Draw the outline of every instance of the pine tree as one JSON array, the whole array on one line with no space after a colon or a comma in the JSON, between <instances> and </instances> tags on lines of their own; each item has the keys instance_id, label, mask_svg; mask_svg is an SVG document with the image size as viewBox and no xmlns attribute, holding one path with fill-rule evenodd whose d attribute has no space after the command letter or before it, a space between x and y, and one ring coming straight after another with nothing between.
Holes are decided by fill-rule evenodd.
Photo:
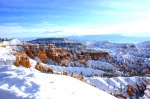
<instances>
[{"instance_id":1,"label":"pine tree","mask_svg":"<svg viewBox=\"0 0 150 99\"><path fill-rule=\"evenodd\" d=\"M2 42L4 41L3 37L2 40L1 38Z\"/></svg>"},{"instance_id":2,"label":"pine tree","mask_svg":"<svg viewBox=\"0 0 150 99\"><path fill-rule=\"evenodd\" d=\"M8 41L7 37L5 40L6 41Z\"/></svg>"},{"instance_id":3,"label":"pine tree","mask_svg":"<svg viewBox=\"0 0 150 99\"><path fill-rule=\"evenodd\" d=\"M80 74L82 77L83 75L82 70Z\"/></svg>"}]
</instances>

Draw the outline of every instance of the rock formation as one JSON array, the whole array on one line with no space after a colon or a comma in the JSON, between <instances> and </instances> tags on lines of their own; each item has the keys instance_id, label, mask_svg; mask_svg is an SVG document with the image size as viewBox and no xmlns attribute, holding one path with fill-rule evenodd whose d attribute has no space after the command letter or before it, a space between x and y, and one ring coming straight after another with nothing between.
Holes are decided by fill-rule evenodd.
<instances>
[{"instance_id":1,"label":"rock formation","mask_svg":"<svg viewBox=\"0 0 150 99\"><path fill-rule=\"evenodd\" d=\"M68 72L65 72L64 70L63 75L69 76Z\"/></svg>"},{"instance_id":2,"label":"rock formation","mask_svg":"<svg viewBox=\"0 0 150 99\"><path fill-rule=\"evenodd\" d=\"M46 52L44 51L40 51L39 49L38 56L43 63L47 63L48 62L47 59Z\"/></svg>"},{"instance_id":3,"label":"rock formation","mask_svg":"<svg viewBox=\"0 0 150 99\"><path fill-rule=\"evenodd\" d=\"M19 56L16 56L16 62L15 60L14 65L18 67L19 65Z\"/></svg>"},{"instance_id":4,"label":"rock formation","mask_svg":"<svg viewBox=\"0 0 150 99\"><path fill-rule=\"evenodd\" d=\"M130 95L128 96L133 96L134 90L133 86L129 85L127 85L128 89L127 87L127 93Z\"/></svg>"},{"instance_id":5,"label":"rock formation","mask_svg":"<svg viewBox=\"0 0 150 99\"><path fill-rule=\"evenodd\" d=\"M27 55L33 59L34 59L34 56L30 50L28 52L27 50Z\"/></svg>"},{"instance_id":6,"label":"rock formation","mask_svg":"<svg viewBox=\"0 0 150 99\"><path fill-rule=\"evenodd\" d=\"M49 73L55 74L54 73L54 72L52 68L47 68L49 67L43 66L39 63L41 62L37 62L36 66L35 64L35 69L36 69L42 72Z\"/></svg>"},{"instance_id":7,"label":"rock formation","mask_svg":"<svg viewBox=\"0 0 150 99\"><path fill-rule=\"evenodd\" d=\"M79 63L84 65L85 67L86 65L86 61L89 60L93 59L96 60L100 58L101 57L107 57L110 55L106 52L101 52L85 51L84 50L78 51L74 50L70 49L70 50L68 49L58 48L53 44L47 44L49 45L43 44L27 44L29 45L25 45L21 46L25 49L27 55L33 59L35 57L33 56L38 56L43 63L48 63L47 57L60 64L63 66L67 66L67 62L65 61L79 61Z\"/></svg>"},{"instance_id":8,"label":"rock formation","mask_svg":"<svg viewBox=\"0 0 150 99\"><path fill-rule=\"evenodd\" d=\"M84 65L85 67L87 64L85 59L81 59L83 60L79 60L79 63Z\"/></svg>"},{"instance_id":9,"label":"rock formation","mask_svg":"<svg viewBox=\"0 0 150 99\"><path fill-rule=\"evenodd\" d=\"M18 67L20 65L24 66L26 68L30 68L31 67L30 64L29 58L27 57L25 53L21 51L21 52L18 53L16 57L16 62L15 60L14 65Z\"/></svg>"},{"instance_id":10,"label":"rock formation","mask_svg":"<svg viewBox=\"0 0 150 99\"><path fill-rule=\"evenodd\" d=\"M122 94L114 94L115 97L122 97L123 99L127 99L127 97Z\"/></svg>"},{"instance_id":11,"label":"rock formation","mask_svg":"<svg viewBox=\"0 0 150 99\"><path fill-rule=\"evenodd\" d=\"M67 66L67 60L63 59L62 61L61 59L61 65L63 66Z\"/></svg>"}]
</instances>

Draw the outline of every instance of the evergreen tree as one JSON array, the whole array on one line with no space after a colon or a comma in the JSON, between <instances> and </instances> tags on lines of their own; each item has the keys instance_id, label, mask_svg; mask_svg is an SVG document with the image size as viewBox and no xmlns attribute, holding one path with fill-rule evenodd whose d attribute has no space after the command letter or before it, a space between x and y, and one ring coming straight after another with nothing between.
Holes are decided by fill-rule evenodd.
<instances>
[{"instance_id":1,"label":"evergreen tree","mask_svg":"<svg viewBox=\"0 0 150 99\"><path fill-rule=\"evenodd\" d=\"M82 70L80 74L82 77L83 75Z\"/></svg>"},{"instance_id":2,"label":"evergreen tree","mask_svg":"<svg viewBox=\"0 0 150 99\"><path fill-rule=\"evenodd\" d=\"M1 38L2 42L4 41L3 37L2 40Z\"/></svg>"},{"instance_id":3,"label":"evergreen tree","mask_svg":"<svg viewBox=\"0 0 150 99\"><path fill-rule=\"evenodd\" d=\"M7 37L5 40L6 41L8 41Z\"/></svg>"}]
</instances>

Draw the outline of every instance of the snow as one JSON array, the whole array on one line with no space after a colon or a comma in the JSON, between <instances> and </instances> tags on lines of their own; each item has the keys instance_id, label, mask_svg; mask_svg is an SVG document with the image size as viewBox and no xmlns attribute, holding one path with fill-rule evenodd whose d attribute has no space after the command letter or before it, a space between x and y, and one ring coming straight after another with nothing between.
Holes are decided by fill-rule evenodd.
<instances>
[{"instance_id":1,"label":"snow","mask_svg":"<svg viewBox=\"0 0 150 99\"><path fill-rule=\"evenodd\" d=\"M19 51L24 51L24 48L21 46L10 46L11 48L16 50Z\"/></svg>"},{"instance_id":2,"label":"snow","mask_svg":"<svg viewBox=\"0 0 150 99\"><path fill-rule=\"evenodd\" d=\"M101 70L97 70L92 68L78 67L67 67L56 65L49 65L42 63L40 59L37 57L35 57L35 60L30 59L31 67L32 65L33 69L36 64L36 61L41 62L41 64L47 67L51 68L55 71L61 72L65 71L69 73L70 74L75 73L79 75L81 75L81 72L83 76L92 76L96 75L100 76L105 73L105 72Z\"/></svg>"},{"instance_id":3,"label":"snow","mask_svg":"<svg viewBox=\"0 0 150 99\"><path fill-rule=\"evenodd\" d=\"M108 68L106 69L110 68L114 70L118 69L117 68L110 64L110 63L98 61L92 60L88 60L87 62L87 66L92 67L96 67L100 68L104 67L102 68Z\"/></svg>"},{"instance_id":4,"label":"snow","mask_svg":"<svg viewBox=\"0 0 150 99\"><path fill-rule=\"evenodd\" d=\"M9 41L9 44L12 45L17 45L15 44L19 45L22 45L23 43L17 39L13 39Z\"/></svg>"},{"instance_id":5,"label":"snow","mask_svg":"<svg viewBox=\"0 0 150 99\"><path fill-rule=\"evenodd\" d=\"M143 95L142 99L144 98L145 99L149 99L150 97L150 83L149 86L148 84L146 88L148 89L144 91L144 97Z\"/></svg>"},{"instance_id":6,"label":"snow","mask_svg":"<svg viewBox=\"0 0 150 99\"><path fill-rule=\"evenodd\" d=\"M148 84L147 89L149 88L150 90L150 84L149 86Z\"/></svg>"},{"instance_id":7,"label":"snow","mask_svg":"<svg viewBox=\"0 0 150 99\"><path fill-rule=\"evenodd\" d=\"M125 95L125 96L129 97L126 91L127 89L127 85L130 85L137 89L138 89L136 83L145 83L142 78L142 77L134 76L135 77L118 77L106 78L96 77L92 77L88 78L88 77L86 78L88 81L89 82L95 85L97 85L95 86L101 90L104 90L109 93L116 93L120 94L120 93ZM145 79L150 82L150 77L143 77L144 79ZM145 92L149 92L147 91L149 90L145 91Z\"/></svg>"},{"instance_id":8,"label":"snow","mask_svg":"<svg viewBox=\"0 0 150 99\"><path fill-rule=\"evenodd\" d=\"M42 63L42 62L39 57L35 56L34 59L36 61Z\"/></svg>"},{"instance_id":9,"label":"snow","mask_svg":"<svg viewBox=\"0 0 150 99\"><path fill-rule=\"evenodd\" d=\"M104 97L108 99L116 99L116 98L96 88L89 85L74 78L67 76L62 75L58 75L48 74L42 73L32 68L28 69L25 68L21 66L20 67L16 67L12 65L2 65L4 66L0 66L0 93L1 99L44 99L61 99L59 98L68 99L82 99L80 98L89 99L98 99Z\"/></svg>"},{"instance_id":10,"label":"snow","mask_svg":"<svg viewBox=\"0 0 150 99\"><path fill-rule=\"evenodd\" d=\"M12 51L11 47L8 46L5 48L0 47L0 60L5 60L6 62L7 59L12 60L16 59L15 58L15 56L11 53L13 53L13 49Z\"/></svg>"},{"instance_id":11,"label":"snow","mask_svg":"<svg viewBox=\"0 0 150 99\"><path fill-rule=\"evenodd\" d=\"M81 66L80 65L74 66L69 65L68 67L59 66L59 64L49 59L48 60L49 63L53 63L57 65L44 64L38 57L35 57L34 60L30 58L30 63L33 68L27 69L21 66L17 67L13 66L13 63L16 57L13 55L17 52L14 50L20 51L25 50L21 46L17 46L24 43L16 39L9 41L5 41L0 45L7 45L6 48L0 47L0 99L23 99L21 98L28 99L52 99L65 98L70 99L81 98L98 99L102 97L109 99L113 99L114 97L106 93L120 93L124 95L129 98L129 96L126 91L127 89L127 84L137 88L137 83L140 87L144 87L140 83L146 84L142 78L143 78L150 82L150 77L143 76L143 77L138 76L128 77L118 77L104 78L100 77L108 71L104 69L112 69L107 73L111 73L118 72L120 76L123 72L118 70L121 63L126 65L129 68L133 69L133 63L139 63L143 64L143 67L149 68L150 61L149 55L150 51L147 46L149 46L149 42L140 43L135 45L138 49L137 51L130 48L128 44L119 44L107 42L103 42L98 44L93 45L93 42L91 45L96 47L92 49L99 50L104 50L109 52L111 57L110 57L109 61L101 59L97 60L87 60L87 67ZM61 72L66 71L70 74L75 73L82 76L86 77L86 80L91 84L96 85L97 89L81 81L68 76L61 75L57 75L42 73L34 69L35 66L38 61L44 66L50 67L55 71ZM148 94L150 97L150 91L145 89L143 98L148 99ZM122 51L122 46L127 46L127 49ZM119 66L112 65L111 63L119 63ZM137 70L140 70L139 65L137 64ZM131 98L136 99L136 97L134 96ZM149 84L146 88L150 88Z\"/></svg>"},{"instance_id":12,"label":"snow","mask_svg":"<svg viewBox=\"0 0 150 99\"><path fill-rule=\"evenodd\" d=\"M23 43L17 39L13 39L9 41L4 41L3 40L2 45L22 45Z\"/></svg>"},{"instance_id":13,"label":"snow","mask_svg":"<svg viewBox=\"0 0 150 99\"><path fill-rule=\"evenodd\" d=\"M61 72L66 71L71 74L74 73L81 75L81 71L82 73L82 75L86 76L95 75L96 74L100 76L100 75L104 74L104 72L100 70L95 70L91 68L87 68L79 67L81 68L77 67L68 67L56 66L52 66L54 67L50 66L55 70Z\"/></svg>"},{"instance_id":14,"label":"snow","mask_svg":"<svg viewBox=\"0 0 150 99\"><path fill-rule=\"evenodd\" d=\"M41 72L34 69L35 63L36 65L36 60L40 61L38 57L35 57L35 59L35 60L30 59L30 62L32 66L32 68L27 69L22 66L17 67L13 65L14 59L15 61L15 57L13 54L16 52L12 49L20 50L18 51L22 50L22 48L18 46L8 46L5 48L1 48L0 46L0 99L58 99L62 98L69 99L78 99L82 98L91 99L98 99L101 97L105 97L108 99L117 99L113 96L109 95L109 94L94 87L81 81L76 79L69 76L59 75L50 74L42 73ZM52 67L56 70L66 71L70 71L79 73L82 71L86 74L88 75L92 71L95 73L99 74L103 73L103 72L99 70L99 71L89 68L85 68L81 67L80 68L76 67L66 67L50 65L46 66ZM47 65L42 63L41 63L43 65Z\"/></svg>"}]
</instances>

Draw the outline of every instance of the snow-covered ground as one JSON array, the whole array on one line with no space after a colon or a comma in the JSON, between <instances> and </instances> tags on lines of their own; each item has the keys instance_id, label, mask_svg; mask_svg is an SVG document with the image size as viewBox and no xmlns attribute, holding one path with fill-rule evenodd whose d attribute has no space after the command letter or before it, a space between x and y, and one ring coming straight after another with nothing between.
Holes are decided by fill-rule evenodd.
<instances>
[{"instance_id":1,"label":"snow-covered ground","mask_svg":"<svg viewBox=\"0 0 150 99\"><path fill-rule=\"evenodd\" d=\"M149 88L148 82L150 84L150 77L145 76L121 77L122 73L130 74L131 73L120 68L121 65L125 65L128 70L137 70L139 73L141 70L141 68L148 69L150 65L150 55L149 57L150 51L150 43L146 42L133 45L129 44L119 44L107 42L103 42L96 44L91 45L93 50L100 50L109 52L110 56L108 59L103 58L98 60L88 60L86 67L80 65L76 66L71 66L65 67L57 65L59 64L54 65L44 64L37 56L33 59L28 59L30 60L31 68L27 69L21 66L15 67L13 64L16 58L14 55L19 51L23 51L24 50L19 44L27 44L16 39L12 39L14 40L4 42L0 45L10 45L11 46L2 47L0 46L0 99L18 99L22 98L27 99L57 99L62 98L73 99L77 98L94 99L104 98L109 99L113 99L114 97L106 93L122 94L128 98L130 98L126 91L129 84L139 90L137 83L143 88L142 92L145 92L144 96L139 92L137 93L141 94L138 96L134 93L133 99L136 99L137 97L141 97L145 98L148 93L149 96L149 90L145 90L145 85ZM98 88L95 88L87 84L69 76L49 74L43 73L34 69L38 60L42 65L51 68L55 71L62 72L66 71L70 74L75 73L84 76L88 82L96 86ZM112 74L117 72L121 76L117 77L106 78L100 77L101 75L111 72ZM147 82L144 81L143 78L146 79Z\"/></svg>"},{"instance_id":2,"label":"snow-covered ground","mask_svg":"<svg viewBox=\"0 0 150 99\"><path fill-rule=\"evenodd\" d=\"M25 42L20 41L17 39L13 39L9 41L3 41L0 45L18 45L25 44Z\"/></svg>"},{"instance_id":3,"label":"snow-covered ground","mask_svg":"<svg viewBox=\"0 0 150 99\"><path fill-rule=\"evenodd\" d=\"M12 65L1 65L0 68L0 98L3 99L61 99L59 98L68 99L82 99L80 98L87 99L94 99L105 98L110 99L114 99L116 98L110 95L105 92L101 91L100 90L89 85L74 78L68 76L60 75L48 74L42 73L32 68L28 69L25 68L21 66L20 67L16 67Z\"/></svg>"},{"instance_id":4,"label":"snow-covered ground","mask_svg":"<svg viewBox=\"0 0 150 99\"><path fill-rule=\"evenodd\" d=\"M146 88L148 89L144 91L144 95L143 98L146 99L150 99L150 83L149 86L148 84Z\"/></svg>"},{"instance_id":5,"label":"snow-covered ground","mask_svg":"<svg viewBox=\"0 0 150 99\"><path fill-rule=\"evenodd\" d=\"M99 68L103 68L110 69L114 70L114 71L118 69L119 68L114 67L114 66L107 62L104 62L92 60L88 60L87 62L87 66L94 68L97 68L95 67Z\"/></svg>"},{"instance_id":6,"label":"snow-covered ground","mask_svg":"<svg viewBox=\"0 0 150 99\"><path fill-rule=\"evenodd\" d=\"M134 87L137 91L137 93L141 91L140 90L144 89L143 83L144 84L146 85L149 84L145 81L148 81L150 84L150 77L141 77L136 76L132 77L115 77L109 78L93 77L88 78L90 77L85 78L89 81L87 82L89 82L95 85L97 85L95 86L101 90L104 90L109 93L122 94L129 98L130 97L127 92L126 93L128 87L126 86L130 85ZM131 98L136 99L137 97L141 97L142 95L137 96L137 94L136 94ZM140 88L136 85L139 84L140 86ZM148 92L148 91L149 90L145 91ZM142 82L143 84L141 84Z\"/></svg>"},{"instance_id":7,"label":"snow-covered ground","mask_svg":"<svg viewBox=\"0 0 150 99\"><path fill-rule=\"evenodd\" d=\"M7 46L6 48L0 47L0 60L6 60L4 61L9 60L15 60L15 55L14 57L13 52L14 52L11 47ZM2 63L2 62L1 61L1 63Z\"/></svg>"},{"instance_id":8,"label":"snow-covered ground","mask_svg":"<svg viewBox=\"0 0 150 99\"><path fill-rule=\"evenodd\" d=\"M27 69L22 66L17 67L13 65L14 60L15 62L15 58L14 54L16 53L15 49L19 51L24 49L20 46L16 46L12 45L14 46L7 46L6 48L2 47L0 47L0 99L58 99L62 98L67 99L78 99L82 98L89 99L98 99L104 97L110 99L115 99L115 97L90 85L81 81L76 79L69 76L59 75L50 74L42 73L33 68L35 67L36 61L30 58L30 62L32 66L32 68ZM83 73L87 74L91 71L95 72L96 74L100 73L99 74L103 73L102 71L89 68L79 68L75 67L74 69L70 67L66 67L50 65L46 66L51 67L55 70L61 71L70 71L79 73L83 70ZM14 39L13 42L15 42ZM45 65L47 64L42 64Z\"/></svg>"},{"instance_id":9,"label":"snow-covered ground","mask_svg":"<svg viewBox=\"0 0 150 99\"><path fill-rule=\"evenodd\" d=\"M100 76L105 73L105 72L101 70L97 70L93 68L78 67L67 67L56 65L48 65L43 63L41 64L47 67L51 68L55 71L62 72L64 71L69 73L70 74L75 73L79 75L88 76L92 76L96 75ZM30 59L30 61L33 68L35 66L37 62L35 61L41 62L41 60L37 57L35 57L35 60Z\"/></svg>"}]
</instances>

